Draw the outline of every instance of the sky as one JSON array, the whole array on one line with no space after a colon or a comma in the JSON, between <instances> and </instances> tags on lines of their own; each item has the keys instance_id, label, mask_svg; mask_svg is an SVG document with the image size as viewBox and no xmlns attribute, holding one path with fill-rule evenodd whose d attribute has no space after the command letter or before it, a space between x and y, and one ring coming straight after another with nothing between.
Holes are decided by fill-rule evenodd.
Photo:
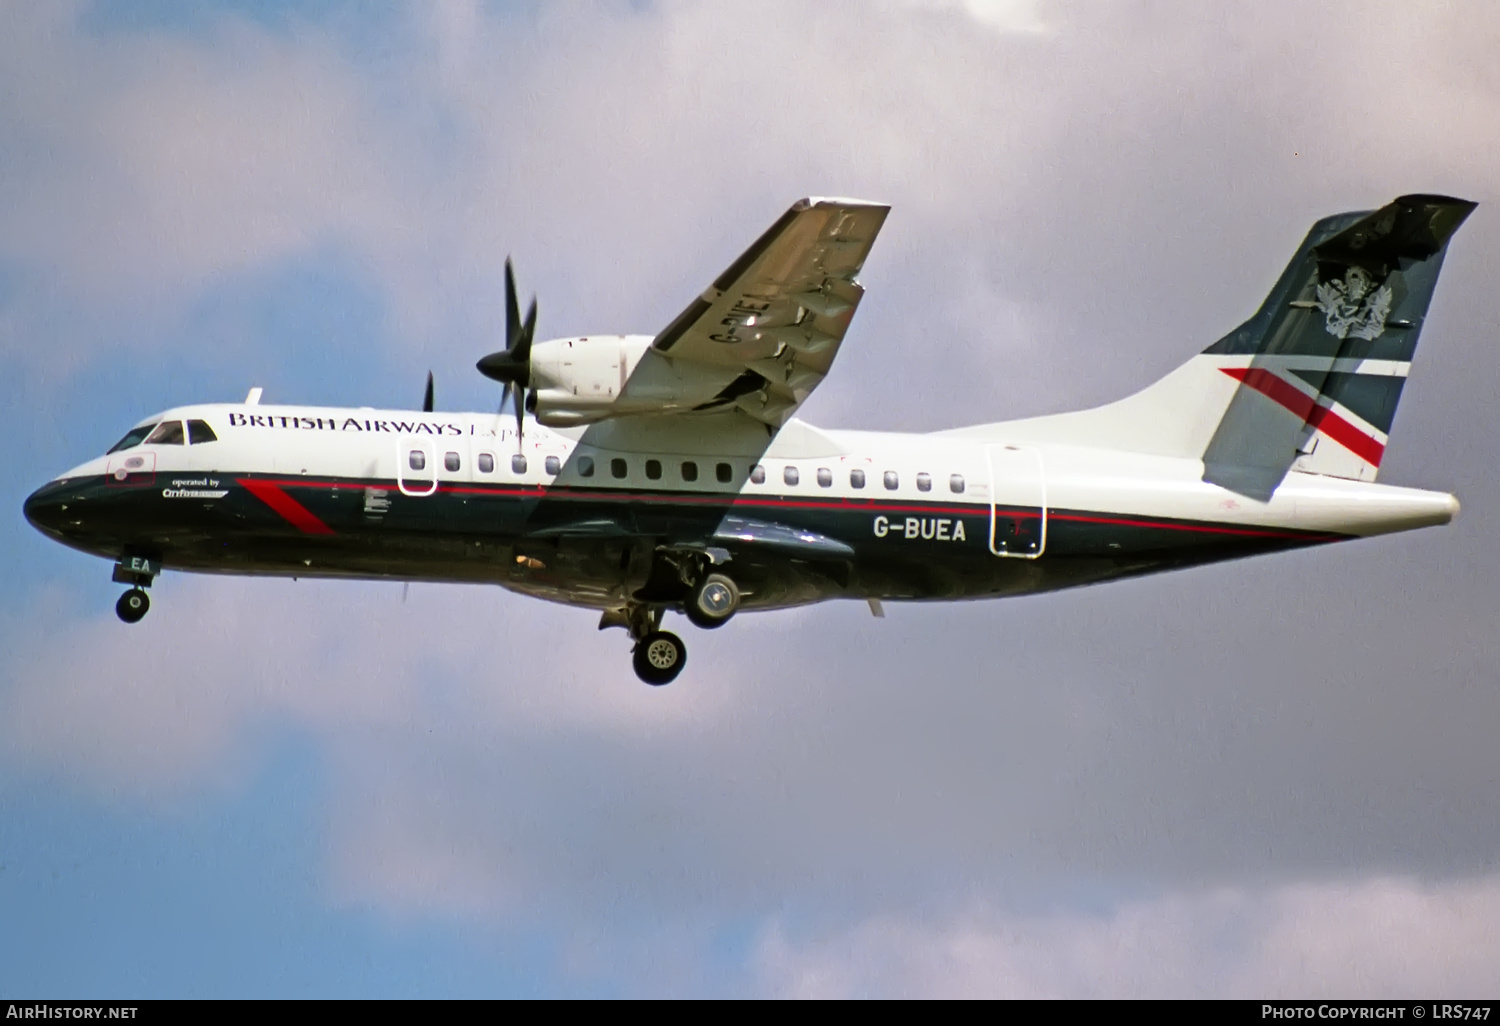
<instances>
[{"instance_id":1,"label":"sky","mask_svg":"<svg viewBox=\"0 0 1500 1026\"><path fill-rule=\"evenodd\" d=\"M1493 997L1500 982L1500 617L1497 371L1500 247L1500 10L1477 3L1061 3L991 0L848 2L78 3L0 5L0 426L8 441L0 489L0 992L29 997L943 996ZM141 625L117 622L108 564L47 542L20 515L29 491L106 448L136 420L173 404L236 400L255 385L273 402L415 407L431 368L440 409L492 409L499 397L472 363L503 344L503 260L540 302L539 336L658 331L799 196L851 194L893 204L861 279L868 290L834 370L801 412L817 426L920 431L1077 408L1125 396L1188 359L1252 313L1314 219L1414 192L1446 192L1481 204L1452 242L1380 479L1456 493L1465 509L1451 526L1026 599L888 607L883 621L855 602L739 617L723 631L688 633L692 661L672 687L647 689L630 672L627 639L580 611L473 586L275 581L164 574Z\"/></svg>"}]
</instances>

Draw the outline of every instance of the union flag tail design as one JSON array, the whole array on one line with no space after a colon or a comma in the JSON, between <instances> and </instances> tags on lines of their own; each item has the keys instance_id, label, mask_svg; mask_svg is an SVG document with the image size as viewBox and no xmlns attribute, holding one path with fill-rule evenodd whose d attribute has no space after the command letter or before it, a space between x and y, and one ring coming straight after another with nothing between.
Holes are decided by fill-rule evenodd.
<instances>
[{"instance_id":1,"label":"union flag tail design","mask_svg":"<svg viewBox=\"0 0 1500 1026\"><path fill-rule=\"evenodd\" d=\"M1231 485L1252 479L1274 486L1288 469L1362 480L1374 480L1391 433L1394 416L1451 236L1476 206L1471 202L1433 195L1408 195L1372 212L1337 215L1317 221L1256 315L1207 349L1203 355L1238 386L1203 453L1206 478Z\"/></svg>"},{"instance_id":2,"label":"union flag tail design","mask_svg":"<svg viewBox=\"0 0 1500 1026\"><path fill-rule=\"evenodd\" d=\"M951 433L991 442L1077 445L1196 460L1203 462L1203 479L1259 500L1269 497L1290 470L1367 481L1375 479L1450 238L1477 204L1437 195L1407 195L1375 211L1337 215L1317 221L1256 314L1200 354L1137 394L1099 408L962 429Z\"/></svg>"}]
</instances>

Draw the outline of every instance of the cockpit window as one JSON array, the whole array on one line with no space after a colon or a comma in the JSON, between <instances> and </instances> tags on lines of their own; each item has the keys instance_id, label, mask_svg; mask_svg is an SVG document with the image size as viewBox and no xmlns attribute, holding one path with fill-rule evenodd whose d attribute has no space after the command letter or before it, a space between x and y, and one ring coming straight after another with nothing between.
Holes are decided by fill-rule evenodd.
<instances>
[{"instance_id":1,"label":"cockpit window","mask_svg":"<svg viewBox=\"0 0 1500 1026\"><path fill-rule=\"evenodd\" d=\"M192 445L203 444L217 440L217 436L209 425L204 420L188 420L188 428L189 440Z\"/></svg>"},{"instance_id":2,"label":"cockpit window","mask_svg":"<svg viewBox=\"0 0 1500 1026\"><path fill-rule=\"evenodd\" d=\"M185 445L182 421L171 420L162 422L146 439L145 444L176 445Z\"/></svg>"},{"instance_id":3,"label":"cockpit window","mask_svg":"<svg viewBox=\"0 0 1500 1026\"><path fill-rule=\"evenodd\" d=\"M153 423L131 429L121 440L108 450L109 454L139 445L157 425Z\"/></svg>"}]
</instances>

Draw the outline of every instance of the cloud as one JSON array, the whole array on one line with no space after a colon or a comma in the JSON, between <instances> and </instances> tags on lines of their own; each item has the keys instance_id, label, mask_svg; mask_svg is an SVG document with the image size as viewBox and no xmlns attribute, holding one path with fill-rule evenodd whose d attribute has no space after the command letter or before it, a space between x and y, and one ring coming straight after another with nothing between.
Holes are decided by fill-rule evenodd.
<instances>
[{"instance_id":1,"label":"cloud","mask_svg":"<svg viewBox=\"0 0 1500 1026\"><path fill-rule=\"evenodd\" d=\"M1487 277L1500 248L1484 205L1455 241L1384 473L1387 480L1458 489L1466 512L1453 528L1017 602L893 608L883 622L848 604L743 619L715 634L691 633L689 672L671 689L644 690L629 673L623 634L594 632L595 617L484 589L416 585L404 606L394 585L166 578L151 616L134 630L51 595L5 625L0 748L12 782L38 773L147 806L243 786L279 731L316 738L328 775L325 893L330 904L564 926L608 951L642 921L698 941L728 923L769 922L757 963L776 992L1246 993L1328 979L1358 991L1475 979L1443 931L1495 953L1472 908L1493 913L1497 697L1490 461L1500 430L1479 416L1498 386L1485 342L1500 311ZM495 338L505 254L541 299L543 334L660 327L798 195L853 192L895 204L864 277L870 290L836 369L807 411L819 424L924 429L1116 398L1190 356L1254 308L1313 217L1421 188L1493 200L1500 94L1480 16L1387 5L1229 15L1063 5L600 4L525 10L414 4L387 45L361 49L335 20L271 30L228 16L194 32L82 33L68 8L12 6L0 15L0 159L0 343L37 383L45 370L121 359L120 348L187 360L205 339L170 330L227 280L281 302L272 269L334 261L361 269L391 322L379 340L345 338L321 361L293 351L279 372L311 396L339 363L398 365L424 349L466 368ZM1109 914L1029 911L1028 895L1105 892ZM1398 959L1396 931L1433 940ZM25 444L34 409L7 420ZM244 325L204 334L257 340Z\"/></svg>"},{"instance_id":2,"label":"cloud","mask_svg":"<svg viewBox=\"0 0 1500 1026\"><path fill-rule=\"evenodd\" d=\"M774 996L808 998L889 997L914 998L1225 998L1311 1001L1359 996L1368 999L1417 999L1437 994L1453 999L1480 999L1491 992L1500 946L1500 879L1488 877L1436 885L1405 879L1380 878L1257 889L1226 889L1127 902L1101 913L1004 914L978 904L961 914L927 920L876 917L839 932L795 939L779 924L764 933L758 954L764 988Z\"/></svg>"},{"instance_id":3,"label":"cloud","mask_svg":"<svg viewBox=\"0 0 1500 1026\"><path fill-rule=\"evenodd\" d=\"M1397 5L1246 19L1023 3L897 3L881 9L767 2L728 16L714 4L572 5L496 15L466 4L418 5L394 19L400 44L360 49L336 19L273 30L227 15L198 33L81 34L67 9L7 12L7 176L0 188L0 255L89 324L71 333L67 353L86 359L104 324L126 316L161 329L224 276L331 249L370 270L384 292L399 345L433 347L465 366L497 336L500 266L510 253L542 300L542 333L657 330L797 195L863 193L896 205L865 276L872 290L836 376L811 402L812 417L924 428L1109 399L1165 370L1248 312L1313 217L1415 188L1465 192L1493 178L1483 156L1497 143L1496 83L1463 20ZM22 359L64 358L30 344L56 314L29 301L10 339ZM923 395L956 387L956 410L913 402L886 369L905 363ZM140 329L123 344L160 347L167 332ZM1021 318L985 318L991 307L1025 312ZM1027 31L973 32L973 21Z\"/></svg>"},{"instance_id":4,"label":"cloud","mask_svg":"<svg viewBox=\"0 0 1500 1026\"><path fill-rule=\"evenodd\" d=\"M162 581L151 616L136 628L41 607L9 629L12 683L0 699L0 746L13 773L40 772L147 806L239 787L255 772L271 731L315 737L329 775L329 900L467 917L535 909L578 922L600 907L670 909L685 919L762 915L786 902L848 917L874 905L899 912L956 889L1003 903L1077 879L1173 888L1247 879L1294 881L1330 871L1471 876L1489 866L1500 811L1484 782L1495 758L1483 738L1497 699L1464 667L1492 665L1494 648L1420 590L1394 603L1411 635L1393 648L1364 604L1314 620L1244 603L1286 573L1273 562L1201 571L1071 599L892 609L882 622L851 603L736 620L733 631L689 632L689 673L667 690L646 689L632 678L624 634L593 631L595 617L487 589L417 585L404 605L395 585L177 578ZM1330 549L1301 601L1322 609L1371 576L1402 571ZM1349 661L1356 651L1378 652L1382 671ZM998 656L983 641L996 635L1014 641Z\"/></svg>"},{"instance_id":5,"label":"cloud","mask_svg":"<svg viewBox=\"0 0 1500 1026\"><path fill-rule=\"evenodd\" d=\"M189 577L157 588L157 611L134 630L106 614L80 619L56 599L9 625L11 687L0 695L0 749L23 763L67 769L83 785L141 798L193 791L249 769L240 757L264 724L281 721L325 737L368 729L404 730L414 723L456 712L466 730L502 734L518 731L622 732L648 737L703 728L721 714L724 696L709 692L666 692L654 703L636 701L623 631L594 636L595 615L585 611L543 614L494 589L444 591L416 584L416 597L404 603L396 585L240 580Z\"/></svg>"}]
</instances>

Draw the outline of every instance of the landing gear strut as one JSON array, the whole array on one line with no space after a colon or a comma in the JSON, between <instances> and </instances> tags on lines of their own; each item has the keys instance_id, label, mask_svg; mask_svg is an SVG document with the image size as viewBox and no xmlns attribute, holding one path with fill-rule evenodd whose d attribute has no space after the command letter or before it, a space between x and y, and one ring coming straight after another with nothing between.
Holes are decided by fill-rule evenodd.
<instances>
[{"instance_id":1,"label":"landing gear strut","mask_svg":"<svg viewBox=\"0 0 1500 1026\"><path fill-rule=\"evenodd\" d=\"M638 677L647 684L659 686L672 682L681 672L686 662L686 647L677 635L660 629L665 610L663 606L652 606L642 602L633 602L624 609L606 610L601 618L599 629L617 626L628 630L635 642L633 653L633 666Z\"/></svg>"}]
</instances>

